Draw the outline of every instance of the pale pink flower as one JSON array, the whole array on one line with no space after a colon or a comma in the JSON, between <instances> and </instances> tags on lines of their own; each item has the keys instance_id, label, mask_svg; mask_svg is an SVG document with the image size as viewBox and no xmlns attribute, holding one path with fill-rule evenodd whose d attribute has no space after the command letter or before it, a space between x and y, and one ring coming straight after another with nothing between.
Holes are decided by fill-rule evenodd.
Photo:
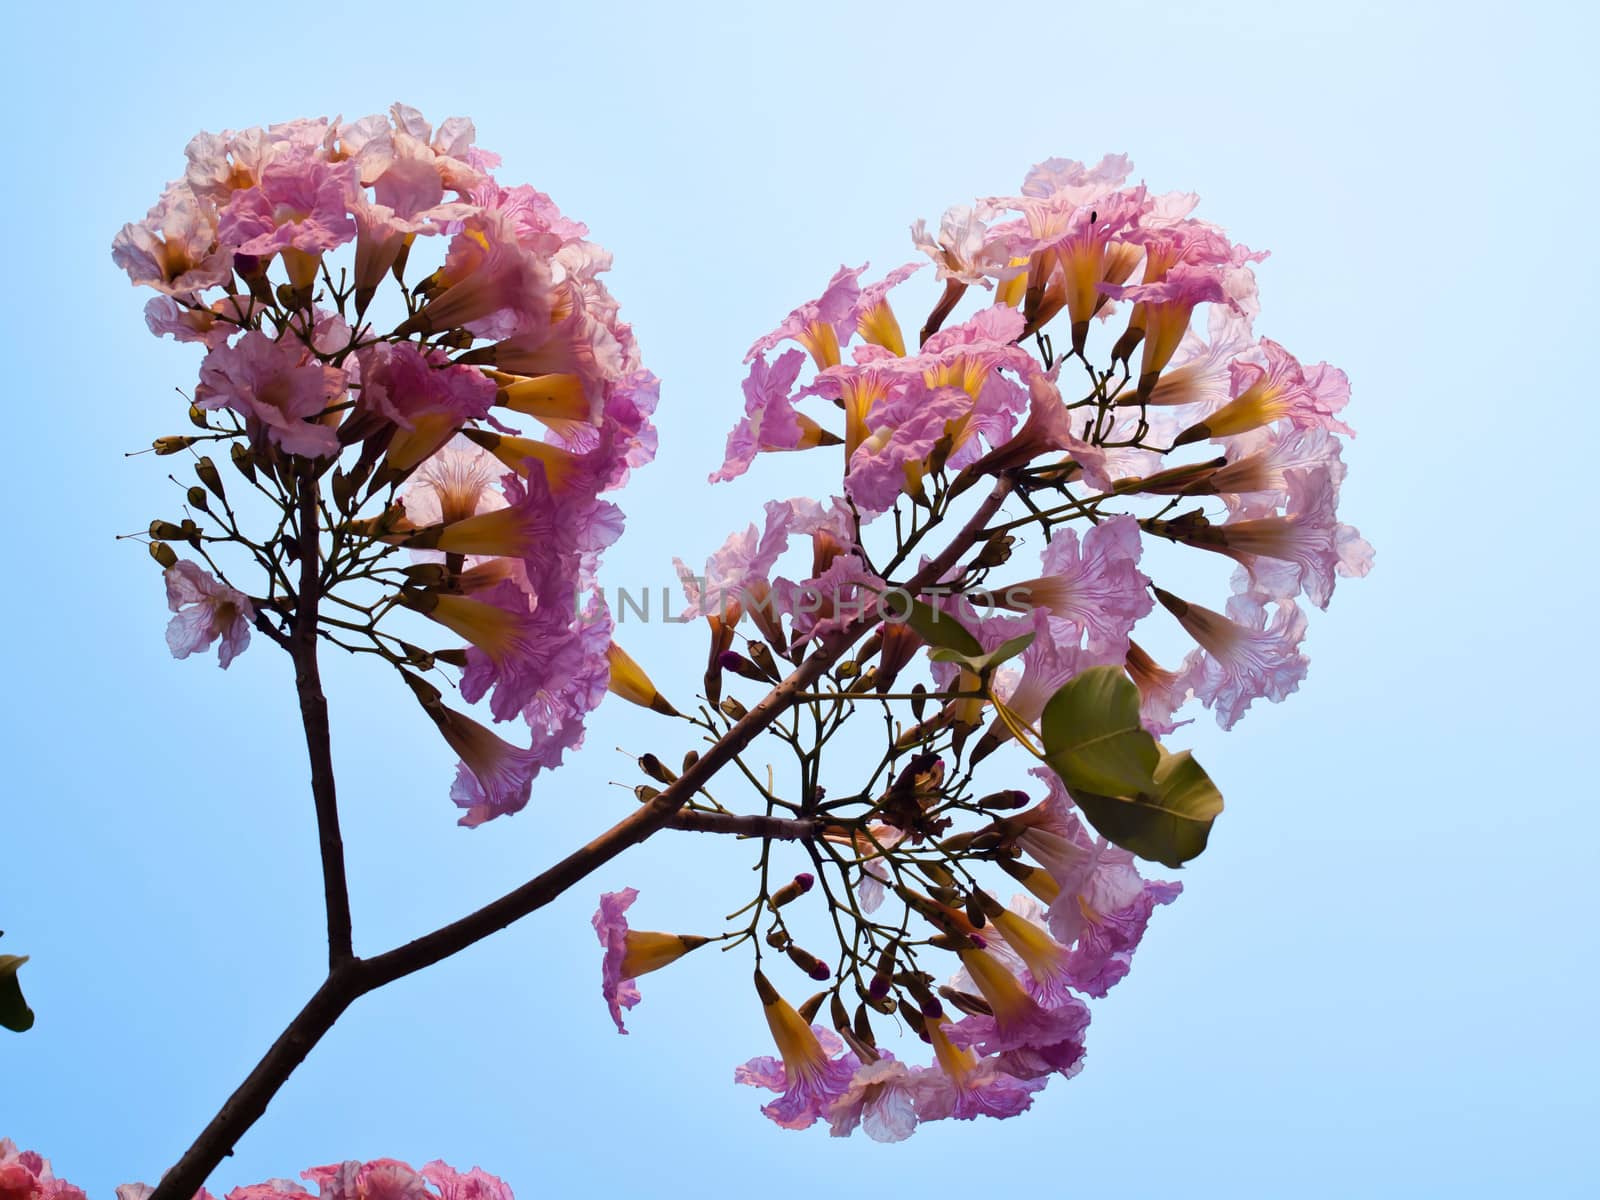
<instances>
[{"instance_id":1,"label":"pale pink flower","mask_svg":"<svg viewBox=\"0 0 1600 1200\"><path fill-rule=\"evenodd\" d=\"M860 292L858 280L867 267L866 263L855 269L840 267L820 297L793 310L775 330L757 340L746 354L745 361L750 362L787 339L796 341L810 353L819 370L840 363L840 347L854 331L856 305Z\"/></svg>"},{"instance_id":2,"label":"pale pink flower","mask_svg":"<svg viewBox=\"0 0 1600 1200\"><path fill-rule=\"evenodd\" d=\"M261 332L251 330L236 343L212 348L202 363L194 402L202 409L228 408L245 417L253 442L269 441L289 453L318 458L338 451L336 430L316 420L345 391L346 375L341 369L324 365L312 358L300 342L287 339L278 342Z\"/></svg>"},{"instance_id":3,"label":"pale pink flower","mask_svg":"<svg viewBox=\"0 0 1600 1200\"><path fill-rule=\"evenodd\" d=\"M278 159L265 167L257 186L234 191L218 217L218 237L238 252L264 259L288 249L314 257L353 239L357 231L347 209L358 187L354 163L331 164L318 158L296 156Z\"/></svg>"},{"instance_id":4,"label":"pale pink flower","mask_svg":"<svg viewBox=\"0 0 1600 1200\"><path fill-rule=\"evenodd\" d=\"M166 639L173 656L181 660L198 651L203 651L220 638L218 653L220 666L225 669L248 646L254 613L250 600L242 593L221 583L209 572L190 560L180 560L164 572L169 609L176 614L168 625Z\"/></svg>"},{"instance_id":5,"label":"pale pink flower","mask_svg":"<svg viewBox=\"0 0 1600 1200\"><path fill-rule=\"evenodd\" d=\"M232 321L218 319L218 312L211 309L182 306L170 296L156 296L148 301L144 311L147 326L155 336L169 335L179 342L198 342L210 349L226 344L232 334L239 330L239 325ZM231 312L236 300L229 297L213 307L224 312ZM247 302L239 302L245 312Z\"/></svg>"},{"instance_id":6,"label":"pale pink flower","mask_svg":"<svg viewBox=\"0 0 1600 1200\"><path fill-rule=\"evenodd\" d=\"M729 481L745 473L759 452L795 450L818 444L818 425L794 409L792 389L806 358L799 349L790 349L769 366L764 355L756 357L742 386L745 397L745 415L728 436L724 464L708 478L710 482Z\"/></svg>"},{"instance_id":7,"label":"pale pink flower","mask_svg":"<svg viewBox=\"0 0 1600 1200\"><path fill-rule=\"evenodd\" d=\"M916 1071L912 1085L915 1109L919 1122L944 1119L973 1120L980 1116L1002 1119L1015 1116L1031 1107L1034 1095L1046 1086L1048 1072L1022 1079L1005 1070L1001 1062L993 1057L980 1057L969 1048L958 1046L949 1033L955 1027L936 1019L927 1021L927 1038L934 1048L938 1067Z\"/></svg>"},{"instance_id":8,"label":"pale pink flower","mask_svg":"<svg viewBox=\"0 0 1600 1200\"><path fill-rule=\"evenodd\" d=\"M1058 530L1040 554L1044 575L1015 584L997 593L1004 604L1015 609L1045 608L1054 620L1072 627L1071 640L1076 643L1079 631L1087 635L1087 649L1120 661L1126 650L1129 635L1135 623L1154 608L1148 589L1149 581L1138 569L1143 544L1138 520L1123 513L1089 526L1081 540L1071 527Z\"/></svg>"},{"instance_id":9,"label":"pale pink flower","mask_svg":"<svg viewBox=\"0 0 1600 1200\"><path fill-rule=\"evenodd\" d=\"M917 1123L913 1070L887 1052L882 1052L878 1059L857 1068L847 1088L825 1115L830 1125L831 1137L846 1137L859 1127L874 1141L888 1143L903 1141L914 1132Z\"/></svg>"},{"instance_id":10,"label":"pale pink flower","mask_svg":"<svg viewBox=\"0 0 1600 1200\"><path fill-rule=\"evenodd\" d=\"M419 311L396 327L396 333L433 332L462 327L479 336L502 339L532 331L543 341L549 334L545 327L550 317L549 294L552 282L548 260L521 247L505 214L485 211L468 219L451 241L444 265L437 274L440 284Z\"/></svg>"},{"instance_id":11,"label":"pale pink flower","mask_svg":"<svg viewBox=\"0 0 1600 1200\"><path fill-rule=\"evenodd\" d=\"M826 1116L850 1089L859 1061L853 1053L845 1053L842 1041L832 1031L820 1026L808 1026L793 1008L779 996L763 1003L764 1011L781 1057L759 1056L736 1068L734 1082L782 1093L778 1099L762 1107L762 1113L782 1128L805 1129Z\"/></svg>"},{"instance_id":12,"label":"pale pink flower","mask_svg":"<svg viewBox=\"0 0 1600 1200\"><path fill-rule=\"evenodd\" d=\"M949 432L950 426L966 417L972 409L973 399L959 387L929 388L918 379L879 406L872 421L874 431L852 454L846 478L846 490L859 508L872 514L891 510L901 494L917 485L935 446Z\"/></svg>"},{"instance_id":13,"label":"pale pink flower","mask_svg":"<svg viewBox=\"0 0 1600 1200\"><path fill-rule=\"evenodd\" d=\"M134 286L149 286L170 296L190 296L210 287L227 283L232 277L233 247L218 243L217 215L213 204L196 196L184 183L172 183L142 222L125 224L113 241L112 260L127 272Z\"/></svg>"},{"instance_id":14,"label":"pale pink flower","mask_svg":"<svg viewBox=\"0 0 1600 1200\"><path fill-rule=\"evenodd\" d=\"M603 893L600 898L600 904L591 921L604 949L602 964L602 993L619 1033L627 1034L621 1009L634 1007L641 999L635 980L622 977L622 964L627 948L627 935L629 928L625 913L638 897L637 889L625 888L617 892Z\"/></svg>"},{"instance_id":15,"label":"pale pink flower","mask_svg":"<svg viewBox=\"0 0 1600 1200\"><path fill-rule=\"evenodd\" d=\"M1262 598L1239 593L1229 598L1226 616L1187 602L1158 588L1155 595L1203 649L1192 653L1185 665L1198 698L1215 712L1220 727L1230 729L1255 699L1263 696L1276 703L1297 689L1310 664L1299 648L1306 629L1306 617L1291 600L1279 600L1270 621Z\"/></svg>"}]
</instances>

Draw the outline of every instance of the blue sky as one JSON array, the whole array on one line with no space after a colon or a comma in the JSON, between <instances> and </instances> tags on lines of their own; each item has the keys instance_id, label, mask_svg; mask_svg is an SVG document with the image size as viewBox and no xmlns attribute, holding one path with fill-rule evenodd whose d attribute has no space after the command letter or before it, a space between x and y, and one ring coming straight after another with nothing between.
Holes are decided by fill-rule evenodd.
<instances>
[{"instance_id":1,"label":"blue sky","mask_svg":"<svg viewBox=\"0 0 1600 1200\"><path fill-rule=\"evenodd\" d=\"M1314 620L1303 692L1223 736L1203 722L1194 742L1230 803L1180 902L1158 915L1130 978L1096 1008L1087 1069L1019 1121L928 1128L900 1147L784 1133L766 1124L731 1068L768 1045L742 961L695 960L647 981L627 1039L615 1036L597 996L598 953L587 923L597 890L637 885L648 924L694 929L742 902L744 856L732 846L664 834L513 930L356 1006L213 1179L217 1190L352 1156L481 1163L524 1195L799 1196L1038 1186L1139 1196L1582 1195L1595 1116L1594 794L1586 754L1594 673L1593 372L1593 11L1576 5L1016 4L1005 6L385 5L381 11L31 6L13 16L5 262L12 461L2 475L14 567L0 622L9 663L0 948L34 956L23 977L40 1021L27 1036L0 1038L0 1132L41 1150L94 1197L170 1164L316 983L323 947L314 833L287 665L263 641L228 671L167 657L160 578L140 547L112 540L173 507L163 463L122 454L181 427L194 356L145 334L137 296L108 260L111 234L150 205L194 131L413 104L432 117L470 114L511 182L534 182L617 254L613 286L663 387L660 459L623 494L630 529L607 563L612 581L670 583L670 555L702 556L776 491L803 486L792 466L706 492L737 405L743 349L842 263L907 261L909 221L1011 187L1037 159L1127 151L1152 187L1201 192L1202 213L1273 256L1262 268L1262 333L1346 368L1355 386L1344 512L1378 548L1378 569ZM607 705L581 758L542 785L527 813L471 833L453 827L447 750L423 737L389 681L336 660L328 666L359 949L380 950L518 883L629 809L627 749L683 749L646 716ZM699 629L652 624L629 642L663 682L698 677Z\"/></svg>"}]
</instances>

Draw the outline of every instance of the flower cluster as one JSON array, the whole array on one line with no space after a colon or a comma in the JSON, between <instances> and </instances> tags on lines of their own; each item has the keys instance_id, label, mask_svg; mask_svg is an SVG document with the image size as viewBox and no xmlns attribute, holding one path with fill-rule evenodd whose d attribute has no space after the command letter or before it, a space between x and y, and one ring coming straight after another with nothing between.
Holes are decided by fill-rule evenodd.
<instances>
[{"instance_id":1,"label":"flower cluster","mask_svg":"<svg viewBox=\"0 0 1600 1200\"><path fill-rule=\"evenodd\" d=\"M1304 601L1325 609L1339 577L1366 575L1373 551L1338 515L1346 376L1257 334L1257 254L1193 213L1198 198L1129 184L1128 160L1110 155L1093 167L1055 158L1032 168L1016 195L990 197L911 230L938 286L913 348L898 318L927 264L910 263L872 281L865 267L844 269L749 350L743 409L712 481L737 478L765 453L810 451L825 465L820 495L766 503L762 520L731 536L698 573L679 561L689 610L711 629L704 708L687 718L713 739L737 736L753 706L723 691L730 678L809 713L769 730L797 759L792 781L742 764L766 812L740 817L699 792L679 826L760 837L759 893L715 940L754 947L758 997L779 1053L740 1066L736 1080L779 1094L761 1110L777 1124L899 1141L924 1121L1019 1114L1049 1079L1081 1070L1089 1006L1125 977L1155 909L1176 899L1182 885L1144 877L1136 857L1178 867L1202 851L1223 801L1191 755L1162 745L1192 702L1230 729L1256 700L1282 701L1306 674ZM594 922L606 950L603 990L615 1020L640 997L633 981L709 939L629 930L631 890L606 896ZM1214 611L1159 586L1163 560L1188 547L1233 569L1226 600ZM842 751L823 767L824 748L862 708L881 713L882 754ZM825 989L793 1006L768 977L763 951L783 957ZM890 1016L932 1050L929 1065L914 1065L878 1044L873 1021ZM812 932L839 942L834 965L802 947L801 896L827 910ZM802 845L807 869L779 887L775 846ZM650 754L640 764L655 782L674 788L679 774ZM1020 560L1026 530L1042 539L1034 563ZM996 882L1020 884L1025 894L1001 904ZM1169 668L1148 648L1167 645L1183 656Z\"/></svg>"},{"instance_id":2,"label":"flower cluster","mask_svg":"<svg viewBox=\"0 0 1600 1200\"><path fill-rule=\"evenodd\" d=\"M307 1169L300 1176L317 1187L314 1194L293 1180L273 1179L259 1184L237 1187L226 1193L222 1200L272 1200L286 1196L316 1196L318 1200L514 1200L512 1191L502 1180L475 1167L463 1173L440 1161L429 1162L419 1170L395 1159L379 1159L368 1162L352 1161ZM18 1152L12 1140L0 1137L0 1200L84 1200L84 1191L53 1176L49 1160L32 1151ZM147 1200L154 1189L143 1183L121 1184L116 1190L118 1200ZM216 1200L204 1187L195 1194L196 1200Z\"/></svg>"},{"instance_id":3,"label":"flower cluster","mask_svg":"<svg viewBox=\"0 0 1600 1200\"><path fill-rule=\"evenodd\" d=\"M350 121L308 120L193 138L184 168L143 220L122 227L112 254L134 283L157 291L144 310L151 331L204 347L189 417L198 431L156 439L157 454L190 453L196 475L182 520L151 522L151 551L166 570L172 652L180 658L218 643L222 667L247 647L253 628L292 648L302 636L385 657L399 668L461 762L452 796L470 826L523 807L534 776L581 742L585 719L614 680L609 615L594 585L601 554L622 532L622 513L604 497L654 456L657 386L602 279L611 257L539 190L497 182L498 156L477 147L472 122L453 117L435 129L415 110L396 103L389 113ZM417 674L452 665L465 702L486 701L493 720L525 722L529 745L509 741L443 703L440 689ZM412 626L464 642L436 652L415 644L429 635L391 630L409 612ZM230 490L205 446L225 441L239 478ZM230 548L260 586L231 583L218 552ZM182 542L204 561L179 560L172 544ZM624 689L642 686L630 661Z\"/></svg>"}]
</instances>

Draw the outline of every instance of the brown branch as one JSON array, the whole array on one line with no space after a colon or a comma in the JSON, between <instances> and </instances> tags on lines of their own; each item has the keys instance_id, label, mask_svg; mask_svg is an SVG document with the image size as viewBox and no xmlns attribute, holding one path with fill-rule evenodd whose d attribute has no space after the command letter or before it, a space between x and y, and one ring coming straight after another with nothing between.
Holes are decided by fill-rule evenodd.
<instances>
[{"instance_id":1,"label":"brown branch","mask_svg":"<svg viewBox=\"0 0 1600 1200\"><path fill-rule=\"evenodd\" d=\"M356 998L453 955L544 906L623 851L671 824L684 806L722 766L728 764L877 623L877 617L867 613L823 640L815 651L700 758L648 803L532 880L462 918L372 959L349 959L335 964L323 985L157 1187L149 1200L190 1200L237 1141L264 1112L269 1102L310 1050ZM982 536L983 529L1011 491L1011 479L1003 476L950 545L905 584L912 593L938 582Z\"/></svg>"},{"instance_id":2,"label":"brown branch","mask_svg":"<svg viewBox=\"0 0 1600 1200\"><path fill-rule=\"evenodd\" d=\"M352 925L342 838L339 822L327 702L320 681L317 642L320 590L319 486L312 468L306 468L299 474L299 537L300 581L289 647L295 667L297 689L310 764L324 887L330 973L353 958Z\"/></svg>"},{"instance_id":3,"label":"brown branch","mask_svg":"<svg viewBox=\"0 0 1600 1200\"><path fill-rule=\"evenodd\" d=\"M757 837L775 840L811 840L817 836L821 827L816 820L773 817L757 814L743 815L717 812L681 811L669 822L669 829L737 835L743 837Z\"/></svg>"}]
</instances>

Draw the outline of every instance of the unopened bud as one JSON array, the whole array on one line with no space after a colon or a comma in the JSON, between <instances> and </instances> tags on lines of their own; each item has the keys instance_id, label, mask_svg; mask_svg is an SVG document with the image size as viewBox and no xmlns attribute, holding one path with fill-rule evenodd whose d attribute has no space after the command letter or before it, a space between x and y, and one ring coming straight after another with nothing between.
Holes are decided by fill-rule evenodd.
<instances>
[{"instance_id":1,"label":"unopened bud","mask_svg":"<svg viewBox=\"0 0 1600 1200\"><path fill-rule=\"evenodd\" d=\"M184 435L170 435L156 438L152 444L153 451L159 456L171 455L182 451L200 439Z\"/></svg>"},{"instance_id":2,"label":"unopened bud","mask_svg":"<svg viewBox=\"0 0 1600 1200\"><path fill-rule=\"evenodd\" d=\"M965 911L968 919L976 928L982 928L987 922L986 910L977 892L968 896L965 905Z\"/></svg>"},{"instance_id":3,"label":"unopened bud","mask_svg":"<svg viewBox=\"0 0 1600 1200\"><path fill-rule=\"evenodd\" d=\"M195 471L196 475L207 490L219 500L226 500L225 493L219 472L213 460L207 456L203 456L195 463Z\"/></svg>"},{"instance_id":4,"label":"unopened bud","mask_svg":"<svg viewBox=\"0 0 1600 1200\"><path fill-rule=\"evenodd\" d=\"M918 721L922 720L928 695L927 688L921 683L916 683L912 690L913 695L910 704L913 717Z\"/></svg>"},{"instance_id":5,"label":"unopened bud","mask_svg":"<svg viewBox=\"0 0 1600 1200\"><path fill-rule=\"evenodd\" d=\"M967 1015L984 1016L993 1016L993 1011L989 1004L980 997L972 994L960 991L948 986L940 986L939 995L947 1000L956 1008Z\"/></svg>"},{"instance_id":6,"label":"unopened bud","mask_svg":"<svg viewBox=\"0 0 1600 1200\"><path fill-rule=\"evenodd\" d=\"M808 1025L812 1023L828 993L824 991L815 994L802 1003L797 1009L800 1016Z\"/></svg>"},{"instance_id":7,"label":"unopened bud","mask_svg":"<svg viewBox=\"0 0 1600 1200\"><path fill-rule=\"evenodd\" d=\"M634 788L634 793L637 799L641 804L650 803L660 795L660 789L654 788L647 785L639 785Z\"/></svg>"},{"instance_id":8,"label":"unopened bud","mask_svg":"<svg viewBox=\"0 0 1600 1200\"><path fill-rule=\"evenodd\" d=\"M978 808L993 810L1007 810L1025 807L1031 800L1025 791L1014 789L1007 789L986 795L977 801Z\"/></svg>"},{"instance_id":9,"label":"unopened bud","mask_svg":"<svg viewBox=\"0 0 1600 1200\"><path fill-rule=\"evenodd\" d=\"M403 570L408 585L419 588L441 588L449 582L450 573L444 563L422 563L411 565Z\"/></svg>"},{"instance_id":10,"label":"unopened bud","mask_svg":"<svg viewBox=\"0 0 1600 1200\"><path fill-rule=\"evenodd\" d=\"M749 646L749 656L751 660L767 677L772 682L781 682L781 676L778 671L775 659L769 647L765 643L757 642L751 642Z\"/></svg>"},{"instance_id":11,"label":"unopened bud","mask_svg":"<svg viewBox=\"0 0 1600 1200\"><path fill-rule=\"evenodd\" d=\"M698 751L690 750L686 752L682 761L682 770L687 771L698 762L699 758Z\"/></svg>"},{"instance_id":12,"label":"unopened bud","mask_svg":"<svg viewBox=\"0 0 1600 1200\"><path fill-rule=\"evenodd\" d=\"M739 652L732 650L725 650L719 656L719 664L722 669L732 672L744 678L755 682L766 683L772 681L756 665Z\"/></svg>"},{"instance_id":13,"label":"unopened bud","mask_svg":"<svg viewBox=\"0 0 1600 1200\"><path fill-rule=\"evenodd\" d=\"M832 971L827 964L797 945L791 943L784 951L795 965L810 977L819 981L824 981L830 978Z\"/></svg>"},{"instance_id":14,"label":"unopened bud","mask_svg":"<svg viewBox=\"0 0 1600 1200\"><path fill-rule=\"evenodd\" d=\"M972 564L977 568L992 568L1002 565L1009 560L1015 540L1010 534L997 534L988 540Z\"/></svg>"},{"instance_id":15,"label":"unopened bud","mask_svg":"<svg viewBox=\"0 0 1600 1200\"><path fill-rule=\"evenodd\" d=\"M654 755L649 752L640 757L638 761L641 768L647 775L661 783L667 784L672 782L678 777Z\"/></svg>"},{"instance_id":16,"label":"unopened bud","mask_svg":"<svg viewBox=\"0 0 1600 1200\"><path fill-rule=\"evenodd\" d=\"M879 999L869 998L863 1002L873 1010L885 1015L894 1015L900 1007L894 997L887 996ZM905 1013L909 1014L913 1010L907 1009Z\"/></svg>"},{"instance_id":17,"label":"unopened bud","mask_svg":"<svg viewBox=\"0 0 1600 1200\"><path fill-rule=\"evenodd\" d=\"M731 719L736 721L741 720L747 715L748 709L734 697L725 697L719 705L719 710Z\"/></svg>"},{"instance_id":18,"label":"unopened bud","mask_svg":"<svg viewBox=\"0 0 1600 1200\"><path fill-rule=\"evenodd\" d=\"M193 425L201 429L209 429L208 420L204 410L200 409L197 405L191 404L188 410L188 417Z\"/></svg>"},{"instance_id":19,"label":"unopened bud","mask_svg":"<svg viewBox=\"0 0 1600 1200\"><path fill-rule=\"evenodd\" d=\"M815 882L814 875L803 872L796 875L793 880L781 887L769 897L768 903L769 909L776 910L810 891Z\"/></svg>"},{"instance_id":20,"label":"unopened bud","mask_svg":"<svg viewBox=\"0 0 1600 1200\"><path fill-rule=\"evenodd\" d=\"M197 486L193 486L187 489L186 498L190 505L203 511L207 511L207 494L203 488Z\"/></svg>"},{"instance_id":21,"label":"unopened bud","mask_svg":"<svg viewBox=\"0 0 1600 1200\"><path fill-rule=\"evenodd\" d=\"M468 659L466 650L462 648L451 648L433 651L434 657L437 662L463 669L467 666Z\"/></svg>"},{"instance_id":22,"label":"unopened bud","mask_svg":"<svg viewBox=\"0 0 1600 1200\"><path fill-rule=\"evenodd\" d=\"M249 480L253 482L256 477L255 460L249 449L243 443L235 442L230 449L230 456L236 469Z\"/></svg>"},{"instance_id":23,"label":"unopened bud","mask_svg":"<svg viewBox=\"0 0 1600 1200\"><path fill-rule=\"evenodd\" d=\"M148 530L150 538L164 540L175 540L185 538L185 533L182 527L175 523L168 521L157 519L150 523Z\"/></svg>"},{"instance_id":24,"label":"unopened bud","mask_svg":"<svg viewBox=\"0 0 1600 1200\"><path fill-rule=\"evenodd\" d=\"M785 949L791 942L786 930L781 927L773 927L765 936L765 940L769 946L780 951Z\"/></svg>"},{"instance_id":25,"label":"unopened bud","mask_svg":"<svg viewBox=\"0 0 1600 1200\"><path fill-rule=\"evenodd\" d=\"M843 679L850 679L855 677L859 674L861 669L859 665L852 661L846 661L839 664L836 669L836 674Z\"/></svg>"},{"instance_id":26,"label":"unopened bud","mask_svg":"<svg viewBox=\"0 0 1600 1200\"><path fill-rule=\"evenodd\" d=\"M170 568L177 564L178 557L171 547L162 541L153 541L148 544L150 555L162 568Z\"/></svg>"}]
</instances>

